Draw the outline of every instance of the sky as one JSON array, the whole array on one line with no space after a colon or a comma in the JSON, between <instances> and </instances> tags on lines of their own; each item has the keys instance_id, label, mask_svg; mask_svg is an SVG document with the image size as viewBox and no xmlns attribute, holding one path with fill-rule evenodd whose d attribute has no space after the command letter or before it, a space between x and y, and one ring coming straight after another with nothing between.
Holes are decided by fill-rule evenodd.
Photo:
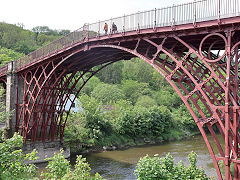
<instances>
[{"instance_id":1,"label":"sky","mask_svg":"<svg viewBox=\"0 0 240 180\"><path fill-rule=\"evenodd\" d=\"M12 24L23 24L25 29L31 29L37 26L47 26L52 29L67 29L72 31L82 27L84 23L93 23L102 20L108 19L138 12L139 11L150 10L156 8L160 8L184 3L194 1L192 0L0 0L0 22L4 22Z\"/></svg>"}]
</instances>

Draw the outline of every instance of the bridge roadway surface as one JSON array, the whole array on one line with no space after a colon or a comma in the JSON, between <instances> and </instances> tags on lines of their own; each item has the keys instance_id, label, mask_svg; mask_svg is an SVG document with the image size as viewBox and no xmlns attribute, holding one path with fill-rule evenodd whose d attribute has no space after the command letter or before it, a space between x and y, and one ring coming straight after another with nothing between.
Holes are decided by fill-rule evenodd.
<instances>
[{"instance_id":1,"label":"bridge roadway surface","mask_svg":"<svg viewBox=\"0 0 240 180\"><path fill-rule=\"evenodd\" d=\"M73 92L77 96L90 78L99 71L108 65L121 60L130 60L134 57L138 57L145 61L159 72L172 86L181 98L193 117L202 135L210 153L219 179L240 179L239 142L239 84L240 20L240 2L236 0L202 0L160 9L146 11L85 25L81 28L60 39L55 41L44 47L35 51L24 57L9 63L0 69L0 81L6 89L6 108L8 112L14 110L13 116L7 119L5 127L9 136L14 132L20 132L26 143L48 142L63 138L64 129L70 110L65 109L66 102L70 100L70 96ZM220 144L213 127L216 127L224 140L224 145ZM205 132L210 132L214 139L215 144L210 144ZM223 160L225 168L225 175L221 172L218 163ZM119 31L113 32L110 26L114 22L117 26ZM102 30L106 22L109 26L107 34ZM234 164L234 177L230 172L230 164ZM213 150L213 146L217 147L218 151Z\"/></svg>"}]
</instances>

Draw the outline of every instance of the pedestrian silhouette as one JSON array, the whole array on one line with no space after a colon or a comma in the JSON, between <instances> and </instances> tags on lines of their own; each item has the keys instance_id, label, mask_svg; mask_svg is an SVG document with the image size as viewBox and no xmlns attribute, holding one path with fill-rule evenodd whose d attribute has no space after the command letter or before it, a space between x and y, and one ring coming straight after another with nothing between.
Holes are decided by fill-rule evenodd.
<instances>
[{"instance_id":1,"label":"pedestrian silhouette","mask_svg":"<svg viewBox=\"0 0 240 180\"><path fill-rule=\"evenodd\" d=\"M117 32L117 27L115 23L113 21L112 28L112 32L113 34Z\"/></svg>"},{"instance_id":2,"label":"pedestrian silhouette","mask_svg":"<svg viewBox=\"0 0 240 180\"><path fill-rule=\"evenodd\" d=\"M106 22L104 26L105 36L107 34L108 30L108 24Z\"/></svg>"}]
</instances>

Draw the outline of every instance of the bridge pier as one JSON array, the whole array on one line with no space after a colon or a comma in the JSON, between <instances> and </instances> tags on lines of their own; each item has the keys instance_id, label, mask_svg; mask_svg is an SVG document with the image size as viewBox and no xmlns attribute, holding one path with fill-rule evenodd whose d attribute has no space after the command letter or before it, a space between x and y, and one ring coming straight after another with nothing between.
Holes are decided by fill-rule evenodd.
<instances>
[{"instance_id":1,"label":"bridge pier","mask_svg":"<svg viewBox=\"0 0 240 180\"><path fill-rule=\"evenodd\" d=\"M54 141L49 141L43 142L39 141L34 143L30 142L26 142L22 148L23 152L26 154L32 152L35 148L38 153L35 155L39 158L36 160L32 161L28 161L26 162L33 163L43 163L48 162L44 159L52 157L56 154L54 153L60 153L61 149L63 149L64 150L63 155L64 155L66 159L70 158L70 148L68 147L64 147L63 142L58 139Z\"/></svg>"},{"instance_id":2,"label":"bridge pier","mask_svg":"<svg viewBox=\"0 0 240 180\"><path fill-rule=\"evenodd\" d=\"M14 111L16 109L17 95L17 81L16 66L16 62L13 61L8 63L8 71L6 75L7 76L6 87L6 113L8 113L10 115L6 117L4 133L4 138L8 138L12 137L15 131L16 117L16 115Z\"/></svg>"}]
</instances>

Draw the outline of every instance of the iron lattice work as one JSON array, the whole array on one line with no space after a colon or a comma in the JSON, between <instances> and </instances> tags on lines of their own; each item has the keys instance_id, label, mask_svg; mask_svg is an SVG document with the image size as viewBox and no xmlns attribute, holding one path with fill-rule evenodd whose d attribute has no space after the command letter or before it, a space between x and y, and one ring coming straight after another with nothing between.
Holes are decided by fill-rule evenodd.
<instances>
[{"instance_id":1,"label":"iron lattice work","mask_svg":"<svg viewBox=\"0 0 240 180\"><path fill-rule=\"evenodd\" d=\"M240 40L238 35L231 31L222 33L210 33L206 35L198 35L198 39L195 37L191 40L176 36L160 38L138 38L134 46L116 45L97 45L99 46L119 49L130 53L144 60L158 71L172 86L184 102L194 119L203 137L211 155L217 172L218 178L222 180L222 175L220 171L218 162L222 160L225 166L225 179L232 179L230 172L230 163L234 164L234 179L239 179L240 168L238 159L239 155L239 105L240 101L239 96L239 64ZM213 126L216 126L225 143L224 145L221 144L214 130ZM205 133L209 131L216 144L210 144L209 138ZM218 151L214 151L213 146L216 146Z\"/></svg>"},{"instance_id":2,"label":"iron lattice work","mask_svg":"<svg viewBox=\"0 0 240 180\"><path fill-rule=\"evenodd\" d=\"M16 132L20 132L26 141L29 140L33 142L38 141L52 141L58 139L62 140L66 123L72 105L80 91L90 78L100 70L112 62L106 63L97 67L92 66L90 67L85 66L81 67L81 70L73 70L75 63L71 63L67 66L61 64L64 62L74 54L72 54L59 61L50 61L35 68L20 73L18 77L18 87L24 87L24 89L17 88L18 101L16 104ZM71 103L70 109L66 110L65 107L67 102ZM70 97L73 92L76 96L72 100Z\"/></svg>"}]
</instances>

